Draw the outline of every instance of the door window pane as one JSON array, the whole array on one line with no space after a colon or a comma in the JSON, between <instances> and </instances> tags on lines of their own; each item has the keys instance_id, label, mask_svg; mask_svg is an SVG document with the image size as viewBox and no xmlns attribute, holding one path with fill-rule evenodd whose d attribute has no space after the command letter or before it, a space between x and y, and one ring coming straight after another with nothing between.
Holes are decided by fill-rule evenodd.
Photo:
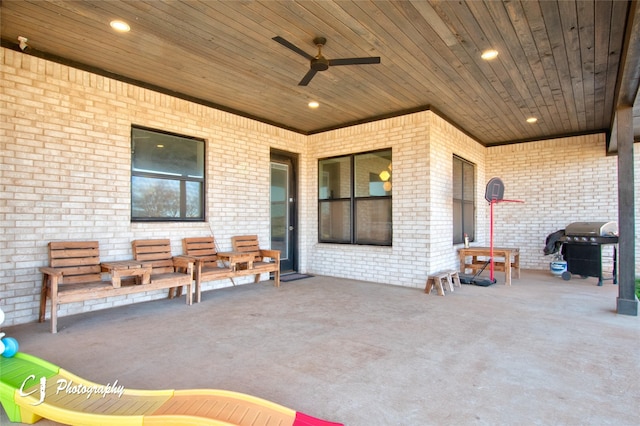
<instances>
[{"instance_id":1,"label":"door window pane","mask_svg":"<svg viewBox=\"0 0 640 426\"><path fill-rule=\"evenodd\" d=\"M287 165L276 163L271 163L271 191L270 195L271 203L271 248L281 252L281 259L286 260L288 253L288 201L288 183L289 181Z\"/></svg>"}]
</instances>

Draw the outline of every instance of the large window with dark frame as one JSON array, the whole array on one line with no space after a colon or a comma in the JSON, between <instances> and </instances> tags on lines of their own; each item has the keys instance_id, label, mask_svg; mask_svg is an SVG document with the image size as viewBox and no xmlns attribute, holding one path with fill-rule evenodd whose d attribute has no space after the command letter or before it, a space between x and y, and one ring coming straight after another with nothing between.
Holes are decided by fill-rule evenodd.
<instances>
[{"instance_id":1,"label":"large window with dark frame","mask_svg":"<svg viewBox=\"0 0 640 426\"><path fill-rule=\"evenodd\" d=\"M329 243L375 245L392 246L392 149L381 150L323 159L319 160L318 192L319 202L319 241Z\"/></svg>"},{"instance_id":2,"label":"large window with dark frame","mask_svg":"<svg viewBox=\"0 0 640 426\"><path fill-rule=\"evenodd\" d=\"M457 156L453 156L453 244L463 244L465 233L471 242L475 240L475 165Z\"/></svg>"},{"instance_id":3,"label":"large window with dark frame","mask_svg":"<svg viewBox=\"0 0 640 426\"><path fill-rule=\"evenodd\" d=\"M132 149L131 204L131 221L204 221L205 155L205 142L201 139L134 126L131 131Z\"/></svg>"}]
</instances>

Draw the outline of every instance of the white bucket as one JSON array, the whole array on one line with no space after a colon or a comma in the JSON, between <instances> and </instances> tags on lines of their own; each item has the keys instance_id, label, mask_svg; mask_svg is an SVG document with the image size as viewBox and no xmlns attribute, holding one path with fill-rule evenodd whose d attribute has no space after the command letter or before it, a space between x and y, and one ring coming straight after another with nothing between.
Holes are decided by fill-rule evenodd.
<instances>
[{"instance_id":1,"label":"white bucket","mask_svg":"<svg viewBox=\"0 0 640 426\"><path fill-rule=\"evenodd\" d=\"M564 273L563 272L567 271L567 262L565 261L554 261L550 263L550 269L551 273L555 276L560 276Z\"/></svg>"}]
</instances>

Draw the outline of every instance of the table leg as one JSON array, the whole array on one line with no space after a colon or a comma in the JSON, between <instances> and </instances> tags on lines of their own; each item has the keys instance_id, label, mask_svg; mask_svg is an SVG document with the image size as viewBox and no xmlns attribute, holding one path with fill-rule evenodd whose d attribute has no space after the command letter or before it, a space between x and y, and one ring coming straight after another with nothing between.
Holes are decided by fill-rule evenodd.
<instances>
[{"instance_id":1,"label":"table leg","mask_svg":"<svg viewBox=\"0 0 640 426\"><path fill-rule=\"evenodd\" d=\"M511 254L508 250L504 254L505 263L504 261L505 269L505 277L506 285L510 286L511 284Z\"/></svg>"},{"instance_id":2,"label":"table leg","mask_svg":"<svg viewBox=\"0 0 640 426\"><path fill-rule=\"evenodd\" d=\"M112 271L111 276L112 284L114 288L120 288L121 286L121 277L118 271Z\"/></svg>"},{"instance_id":3,"label":"table leg","mask_svg":"<svg viewBox=\"0 0 640 426\"><path fill-rule=\"evenodd\" d=\"M151 274L152 268L148 268L144 270L142 277L142 284L149 284L151 280Z\"/></svg>"}]
</instances>

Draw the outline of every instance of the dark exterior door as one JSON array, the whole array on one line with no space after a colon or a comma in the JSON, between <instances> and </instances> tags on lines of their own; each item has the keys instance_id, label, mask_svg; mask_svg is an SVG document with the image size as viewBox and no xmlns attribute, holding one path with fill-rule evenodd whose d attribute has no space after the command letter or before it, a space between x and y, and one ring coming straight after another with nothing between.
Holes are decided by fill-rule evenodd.
<instances>
[{"instance_id":1,"label":"dark exterior door","mask_svg":"<svg viewBox=\"0 0 640 426\"><path fill-rule=\"evenodd\" d=\"M297 155L278 151L271 151L271 187L270 196L271 228L271 248L281 251L281 273L293 272L297 270L297 195L296 191L297 161Z\"/></svg>"}]
</instances>

